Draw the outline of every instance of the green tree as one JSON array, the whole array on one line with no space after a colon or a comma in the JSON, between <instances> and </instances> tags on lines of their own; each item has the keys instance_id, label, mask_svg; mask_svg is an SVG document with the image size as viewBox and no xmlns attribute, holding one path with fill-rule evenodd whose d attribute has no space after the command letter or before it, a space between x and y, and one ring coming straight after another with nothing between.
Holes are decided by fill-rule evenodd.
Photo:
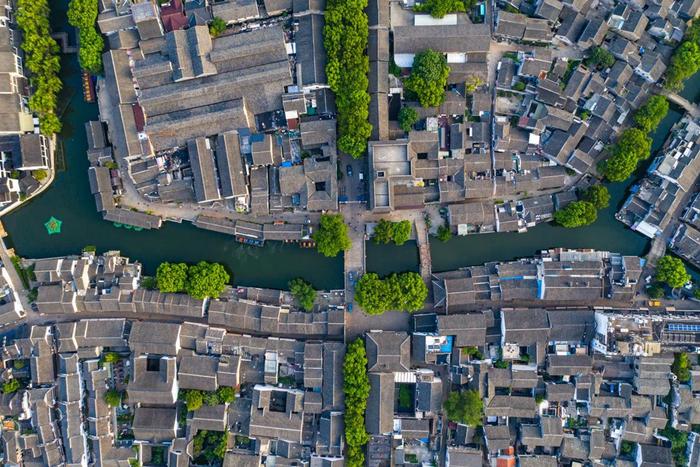
<instances>
[{"instance_id":1,"label":"green tree","mask_svg":"<svg viewBox=\"0 0 700 467\"><path fill-rule=\"evenodd\" d=\"M410 237L412 230L412 225L410 221L406 220L403 220L398 222L394 222L392 227L393 231L393 240L396 245L401 245L410 239Z\"/></svg>"},{"instance_id":2,"label":"green tree","mask_svg":"<svg viewBox=\"0 0 700 467\"><path fill-rule=\"evenodd\" d=\"M104 396L104 400L108 405L112 407L116 407L120 405L122 396L120 392L113 388L112 388L105 392Z\"/></svg>"},{"instance_id":3,"label":"green tree","mask_svg":"<svg viewBox=\"0 0 700 467\"><path fill-rule=\"evenodd\" d=\"M691 364L687 353L674 353L674 359L671 370L675 374L679 381L679 382L684 383L690 381L690 370Z\"/></svg>"},{"instance_id":4,"label":"green tree","mask_svg":"<svg viewBox=\"0 0 700 467\"><path fill-rule=\"evenodd\" d=\"M589 55L584 62L588 67L594 68L605 69L610 67L614 64L615 60L614 56L608 51L602 47L596 46L591 49Z\"/></svg>"},{"instance_id":5,"label":"green tree","mask_svg":"<svg viewBox=\"0 0 700 467\"><path fill-rule=\"evenodd\" d=\"M378 244L386 244L392 241L393 235L393 229L392 222L384 219L380 219L376 225L373 232L372 237L373 241Z\"/></svg>"},{"instance_id":6,"label":"green tree","mask_svg":"<svg viewBox=\"0 0 700 467\"><path fill-rule=\"evenodd\" d=\"M349 344L345 355L343 368L344 384L345 413L344 417L346 445L347 443L346 460L348 467L362 467L364 463L364 446L370 438L365 429L365 412L370 390L369 379L367 373L367 357L363 340L359 338Z\"/></svg>"},{"instance_id":7,"label":"green tree","mask_svg":"<svg viewBox=\"0 0 700 467\"><path fill-rule=\"evenodd\" d=\"M184 263L174 263L164 262L159 265L156 272L156 281L158 289L162 292L167 293L177 293L185 290L187 279L188 266Z\"/></svg>"},{"instance_id":8,"label":"green tree","mask_svg":"<svg viewBox=\"0 0 700 467\"><path fill-rule=\"evenodd\" d=\"M647 288L647 294L650 298L655 299L659 299L665 296L665 291L663 285L657 282L651 285Z\"/></svg>"},{"instance_id":9,"label":"green tree","mask_svg":"<svg viewBox=\"0 0 700 467\"><path fill-rule=\"evenodd\" d=\"M583 196L583 200L589 202L594 205L596 209L606 209L609 205L610 199L610 195L608 190L606 186L599 184L590 186L584 193Z\"/></svg>"},{"instance_id":10,"label":"green tree","mask_svg":"<svg viewBox=\"0 0 700 467\"><path fill-rule=\"evenodd\" d=\"M209 32L212 37L217 37L223 33L227 29L227 24L222 18L218 17L214 17L209 25Z\"/></svg>"},{"instance_id":11,"label":"green tree","mask_svg":"<svg viewBox=\"0 0 700 467\"><path fill-rule=\"evenodd\" d=\"M412 107L402 107L399 113L398 118L399 125L401 129L405 132L409 132L413 129L413 125L418 121L419 117L417 111Z\"/></svg>"},{"instance_id":12,"label":"green tree","mask_svg":"<svg viewBox=\"0 0 700 467\"><path fill-rule=\"evenodd\" d=\"M688 442L688 433L680 431L670 426L669 423L663 430L659 430L658 434L665 437L671 441L671 450L673 459L676 466L683 467L687 465L688 461L686 453Z\"/></svg>"},{"instance_id":13,"label":"green tree","mask_svg":"<svg viewBox=\"0 0 700 467\"><path fill-rule=\"evenodd\" d=\"M325 256L330 257L335 257L340 253L347 250L351 247L351 241L348 234L348 229L341 214L322 214L320 220L320 225L318 230L313 234L313 238L316 243L318 251Z\"/></svg>"},{"instance_id":14,"label":"green tree","mask_svg":"<svg viewBox=\"0 0 700 467\"><path fill-rule=\"evenodd\" d=\"M197 390L187 390L184 396L184 400L188 411L193 411L197 410L202 407L204 401L202 392Z\"/></svg>"},{"instance_id":15,"label":"green tree","mask_svg":"<svg viewBox=\"0 0 700 467\"><path fill-rule=\"evenodd\" d=\"M8 380L3 383L2 390L3 394L11 394L15 392L19 389L20 389L20 383L18 379L11 379L9 380Z\"/></svg>"},{"instance_id":16,"label":"green tree","mask_svg":"<svg viewBox=\"0 0 700 467\"><path fill-rule=\"evenodd\" d=\"M445 57L442 53L429 49L415 55L411 75L406 79L405 84L406 89L416 93L421 106L426 107L438 106L443 103L447 81L450 70Z\"/></svg>"},{"instance_id":17,"label":"green tree","mask_svg":"<svg viewBox=\"0 0 700 467\"><path fill-rule=\"evenodd\" d=\"M608 180L616 182L625 180L634 172L639 162L649 157L651 150L651 140L646 133L637 128L627 128L620 136L617 142L610 150L611 155L602 165L602 173Z\"/></svg>"},{"instance_id":18,"label":"green tree","mask_svg":"<svg viewBox=\"0 0 700 467\"><path fill-rule=\"evenodd\" d=\"M221 264L217 263L210 263L201 261L195 265L189 267L187 275L187 280L185 288L187 293L192 297L198 299L203 299L207 297L218 298L225 288L230 279L229 275Z\"/></svg>"},{"instance_id":19,"label":"green tree","mask_svg":"<svg viewBox=\"0 0 700 467\"><path fill-rule=\"evenodd\" d=\"M324 30L324 45L327 57L326 72L328 83L336 98L338 134L338 149L356 158L360 157L366 152L367 141L371 134L372 127L368 120L370 97L368 91L369 58L367 54L369 26L366 12L367 0L328 0L324 14L325 23Z\"/></svg>"},{"instance_id":20,"label":"green tree","mask_svg":"<svg viewBox=\"0 0 700 467\"><path fill-rule=\"evenodd\" d=\"M202 400L204 405L209 406L215 406L219 404L219 400L218 396L216 392L206 392L202 393Z\"/></svg>"},{"instance_id":21,"label":"green tree","mask_svg":"<svg viewBox=\"0 0 700 467\"><path fill-rule=\"evenodd\" d=\"M307 311L311 311L313 308L316 296L316 292L311 284L300 278L297 278L290 281L288 285L290 291L301 308Z\"/></svg>"},{"instance_id":22,"label":"green tree","mask_svg":"<svg viewBox=\"0 0 700 467\"><path fill-rule=\"evenodd\" d=\"M414 272L407 272L399 274L393 274L382 280L376 273L365 273L358 282L355 289L355 299L363 310L369 314L381 314L389 310L393 310L413 312L422 309L428 294L427 288L420 275Z\"/></svg>"},{"instance_id":23,"label":"green tree","mask_svg":"<svg viewBox=\"0 0 700 467\"><path fill-rule=\"evenodd\" d=\"M469 75L465 81L465 92L470 95L474 93L477 89L485 83L479 76L475 75Z\"/></svg>"},{"instance_id":24,"label":"green tree","mask_svg":"<svg viewBox=\"0 0 700 467\"><path fill-rule=\"evenodd\" d=\"M483 413L483 402L478 392L474 390L468 390L460 392L451 392L444 404L445 411L449 420L465 424L472 427L477 427L482 425Z\"/></svg>"},{"instance_id":25,"label":"green tree","mask_svg":"<svg viewBox=\"0 0 700 467\"><path fill-rule=\"evenodd\" d=\"M232 403L235 399L235 392L234 388L227 386L221 386L217 389L216 393L220 404Z\"/></svg>"},{"instance_id":26,"label":"green tree","mask_svg":"<svg viewBox=\"0 0 700 467\"><path fill-rule=\"evenodd\" d=\"M414 11L427 13L436 18L442 18L446 15L451 13L464 12L466 11L465 6L465 2L462 0L427 0L414 6Z\"/></svg>"},{"instance_id":27,"label":"green tree","mask_svg":"<svg viewBox=\"0 0 700 467\"><path fill-rule=\"evenodd\" d=\"M449 241L452 237L452 232L449 226L443 224L443 225L438 226L437 237L440 241L445 242Z\"/></svg>"},{"instance_id":28,"label":"green tree","mask_svg":"<svg viewBox=\"0 0 700 467\"><path fill-rule=\"evenodd\" d=\"M684 81L697 72L700 68L700 38L698 24L694 21L687 30L683 41L673 54L669 66L666 71L664 87L673 91L678 91L682 90Z\"/></svg>"},{"instance_id":29,"label":"green tree","mask_svg":"<svg viewBox=\"0 0 700 467\"><path fill-rule=\"evenodd\" d=\"M81 67L93 74L101 73L103 68L102 57L104 46L104 40L94 27L80 28L79 39L80 43L79 50L79 60Z\"/></svg>"},{"instance_id":30,"label":"green tree","mask_svg":"<svg viewBox=\"0 0 700 467\"><path fill-rule=\"evenodd\" d=\"M595 206L591 203L587 201L576 201L567 205L566 207L555 212L554 219L556 222L564 227L571 228L575 228L589 225L596 221L597 217L597 212Z\"/></svg>"},{"instance_id":31,"label":"green tree","mask_svg":"<svg viewBox=\"0 0 700 467\"><path fill-rule=\"evenodd\" d=\"M679 288L685 285L691 278L686 269L684 264L681 259L668 255L659 259L656 266L655 280L666 284L672 288Z\"/></svg>"},{"instance_id":32,"label":"green tree","mask_svg":"<svg viewBox=\"0 0 700 467\"><path fill-rule=\"evenodd\" d=\"M658 95L653 95L648 99L646 103L635 112L633 118L636 125L643 131L648 133L655 129L668 113L669 107L669 102L664 96Z\"/></svg>"}]
</instances>

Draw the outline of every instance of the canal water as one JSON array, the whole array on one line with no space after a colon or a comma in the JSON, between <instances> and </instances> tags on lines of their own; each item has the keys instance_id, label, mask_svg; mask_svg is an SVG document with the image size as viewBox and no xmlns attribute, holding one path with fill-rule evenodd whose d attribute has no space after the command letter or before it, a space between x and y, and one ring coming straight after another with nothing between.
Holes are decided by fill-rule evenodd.
<instances>
[{"instance_id":1,"label":"canal water","mask_svg":"<svg viewBox=\"0 0 700 467\"><path fill-rule=\"evenodd\" d=\"M38 198L3 218L2 222L10 235L8 242L22 257L41 257L75 254L87 245L95 245L99 251L114 249L143 263L146 273L152 274L161 261L195 262L201 260L221 262L231 271L234 284L282 288L293 278L302 277L320 289L343 287L342 257L328 259L311 250L305 250L296 246L272 242L261 248L240 245L227 235L197 229L188 223L178 224L168 222L159 230L137 232L115 227L96 212L94 200L90 193L87 174L86 141L83 122L97 118L97 105L83 102L79 67L75 54L62 58L63 100L65 110L63 117L64 127L61 137L65 159L65 170L59 171L51 187ZM433 271L442 271L497 260L505 260L534 255L536 251L551 247L592 248L609 250L634 255L644 254L648 246L646 238L628 229L614 218L614 213L626 196L632 180L624 184L613 184L609 186L612 197L611 207L599 212L597 223L582 229L566 229L550 224L542 224L523 234L490 234L455 237L447 243L431 240ZM419 271L418 253L415 242L408 242L401 246L367 243L367 270L384 275L397 271ZM659 148L672 125L681 117L680 112L671 111L654 134L654 149ZM66 24L65 12L67 0L55 0L51 25ZM694 101L700 99L700 73L689 80L683 95ZM52 215L63 221L61 234L49 236L43 225Z\"/></svg>"}]
</instances>

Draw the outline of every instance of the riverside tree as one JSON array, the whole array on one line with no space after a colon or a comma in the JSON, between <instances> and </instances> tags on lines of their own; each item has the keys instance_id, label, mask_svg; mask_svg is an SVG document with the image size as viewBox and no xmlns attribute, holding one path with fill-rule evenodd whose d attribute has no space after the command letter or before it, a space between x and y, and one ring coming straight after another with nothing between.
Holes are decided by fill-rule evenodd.
<instances>
[{"instance_id":1,"label":"riverside tree","mask_svg":"<svg viewBox=\"0 0 700 467\"><path fill-rule=\"evenodd\" d=\"M382 244L386 244L392 241L397 245L401 245L409 240L412 229L411 222L407 220L404 220L396 222L388 221L381 218L375 227L372 237L375 243Z\"/></svg>"},{"instance_id":2,"label":"riverside tree","mask_svg":"<svg viewBox=\"0 0 700 467\"><path fill-rule=\"evenodd\" d=\"M164 262L159 265L156 272L156 281L158 289L162 292L167 293L177 293L185 290L187 279L188 266L184 263L174 263Z\"/></svg>"},{"instance_id":3,"label":"riverside tree","mask_svg":"<svg viewBox=\"0 0 700 467\"><path fill-rule=\"evenodd\" d=\"M198 299L203 299L209 297L218 298L231 278L221 264L215 263L209 263L205 261L201 261L195 265L188 268L187 279L185 287L186 292L192 297Z\"/></svg>"},{"instance_id":4,"label":"riverside tree","mask_svg":"<svg viewBox=\"0 0 700 467\"><path fill-rule=\"evenodd\" d=\"M601 184L591 185L584 193L583 196L583 200L589 202L594 205L595 209L606 209L609 205L610 199L610 195L607 187Z\"/></svg>"},{"instance_id":5,"label":"riverside tree","mask_svg":"<svg viewBox=\"0 0 700 467\"><path fill-rule=\"evenodd\" d=\"M347 250L351 247L351 241L348 234L348 230L341 214L321 214L319 229L313 234L313 238L316 243L317 249L323 255L329 257L335 257L340 253Z\"/></svg>"},{"instance_id":6,"label":"riverside tree","mask_svg":"<svg viewBox=\"0 0 700 467\"><path fill-rule=\"evenodd\" d=\"M648 99L646 103L635 112L633 117L634 121L638 128L648 133L655 129L668 113L669 107L669 102L664 96L658 95L653 95Z\"/></svg>"},{"instance_id":7,"label":"riverside tree","mask_svg":"<svg viewBox=\"0 0 700 467\"><path fill-rule=\"evenodd\" d=\"M327 56L326 72L328 83L336 98L338 129L338 148L357 159L365 153L372 127L368 120L370 97L368 92L369 80L368 82L369 60L366 51L368 44L368 19L366 14L367 0L328 0L325 11L324 44Z\"/></svg>"},{"instance_id":8,"label":"riverside tree","mask_svg":"<svg viewBox=\"0 0 700 467\"><path fill-rule=\"evenodd\" d=\"M439 106L444 101L445 91L447 80L450 70L445 57L442 53L429 49L415 55L411 75L405 80L405 88L417 94L421 106L426 107L430 107Z\"/></svg>"},{"instance_id":9,"label":"riverside tree","mask_svg":"<svg viewBox=\"0 0 700 467\"><path fill-rule=\"evenodd\" d=\"M691 278L690 274L688 273L682 260L672 256L666 255L658 260L655 273L655 280L666 284L672 288L679 288L684 286Z\"/></svg>"},{"instance_id":10,"label":"riverside tree","mask_svg":"<svg viewBox=\"0 0 700 467\"><path fill-rule=\"evenodd\" d=\"M628 128L621 134L616 143L610 150L611 154L609 158L601 165L602 173L608 180L616 182L626 180L635 170L639 162L650 156L652 142L645 132L637 128Z\"/></svg>"},{"instance_id":11,"label":"riverside tree","mask_svg":"<svg viewBox=\"0 0 700 467\"><path fill-rule=\"evenodd\" d=\"M592 224L597 218L597 212L596 208L591 202L585 201L576 201L567 205L566 207L555 212L554 219L557 223L567 228L576 228Z\"/></svg>"},{"instance_id":12,"label":"riverside tree","mask_svg":"<svg viewBox=\"0 0 700 467\"><path fill-rule=\"evenodd\" d=\"M685 80L700 70L700 23L694 20L686 30L683 40L672 55L670 63L665 75L664 87L672 91L679 91L683 89Z\"/></svg>"},{"instance_id":13,"label":"riverside tree","mask_svg":"<svg viewBox=\"0 0 700 467\"><path fill-rule=\"evenodd\" d=\"M475 0L427 0L414 6L414 11L428 13L435 18L442 18L446 15L451 13L466 12L474 6L476 2Z\"/></svg>"},{"instance_id":14,"label":"riverside tree","mask_svg":"<svg viewBox=\"0 0 700 467\"><path fill-rule=\"evenodd\" d=\"M369 379L367 373L367 360L364 342L359 338L349 344L345 355L343 368L344 382L345 412L344 418L346 443L347 445L346 460L348 467L360 467L364 465L364 447L370 439L365 428L365 412L370 390Z\"/></svg>"},{"instance_id":15,"label":"riverside tree","mask_svg":"<svg viewBox=\"0 0 700 467\"><path fill-rule=\"evenodd\" d=\"M297 278L290 281L288 285L290 291L301 308L307 311L312 311L316 296L316 292L311 284L300 278Z\"/></svg>"}]
</instances>

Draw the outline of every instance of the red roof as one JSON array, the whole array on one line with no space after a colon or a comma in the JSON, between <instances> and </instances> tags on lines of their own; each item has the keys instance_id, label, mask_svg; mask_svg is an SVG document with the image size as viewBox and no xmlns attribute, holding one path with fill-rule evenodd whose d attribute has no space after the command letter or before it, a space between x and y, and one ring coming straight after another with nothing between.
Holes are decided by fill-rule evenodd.
<instances>
[{"instance_id":1,"label":"red roof","mask_svg":"<svg viewBox=\"0 0 700 467\"><path fill-rule=\"evenodd\" d=\"M168 32L185 28L188 24L187 18L183 11L182 0L171 0L170 3L161 7L161 18L165 31Z\"/></svg>"},{"instance_id":2,"label":"red roof","mask_svg":"<svg viewBox=\"0 0 700 467\"><path fill-rule=\"evenodd\" d=\"M145 124L145 117L142 109L139 104L134 104L132 107L136 127L138 132L142 132L144 128Z\"/></svg>"}]
</instances>

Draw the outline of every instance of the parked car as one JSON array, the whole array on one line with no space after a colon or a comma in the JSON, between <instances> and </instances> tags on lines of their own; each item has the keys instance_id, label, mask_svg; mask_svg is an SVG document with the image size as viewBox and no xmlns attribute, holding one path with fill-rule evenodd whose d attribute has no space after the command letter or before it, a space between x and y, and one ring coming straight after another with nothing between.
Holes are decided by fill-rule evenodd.
<instances>
[{"instance_id":1,"label":"parked car","mask_svg":"<svg viewBox=\"0 0 700 467\"><path fill-rule=\"evenodd\" d=\"M347 175L348 177L352 177L353 174L352 167L351 165L347 165L346 169Z\"/></svg>"}]
</instances>

